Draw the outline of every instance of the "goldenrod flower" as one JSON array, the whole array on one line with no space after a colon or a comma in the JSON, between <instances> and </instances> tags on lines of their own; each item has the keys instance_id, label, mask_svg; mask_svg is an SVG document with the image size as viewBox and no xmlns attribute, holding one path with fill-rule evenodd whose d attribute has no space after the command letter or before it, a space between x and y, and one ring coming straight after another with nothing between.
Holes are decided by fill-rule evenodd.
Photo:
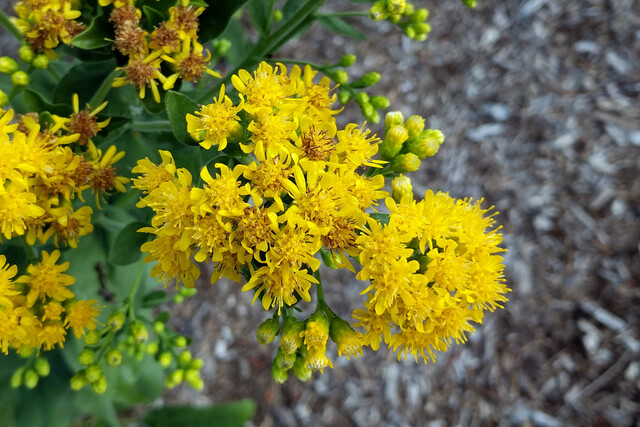
<instances>
[{"instance_id":1,"label":"goldenrod flower","mask_svg":"<svg viewBox=\"0 0 640 427\"><path fill-rule=\"evenodd\" d=\"M75 278L64 273L69 267L69 262L65 262L59 265L56 264L60 257L60 251L55 250L50 254L45 251L42 252L42 261L35 265L29 265L27 269L27 275L20 276L15 283L23 283L29 288L26 299L26 307L32 307L38 299L44 301L47 297L55 300L61 302L74 297L74 294L67 287L75 283Z\"/></svg>"},{"instance_id":2,"label":"goldenrod flower","mask_svg":"<svg viewBox=\"0 0 640 427\"><path fill-rule=\"evenodd\" d=\"M6 185L0 186L0 223L2 235L8 240L15 235L21 235L25 234L27 223L30 220L44 215L45 211L36 204L36 195L25 190L19 186L12 183L11 185Z\"/></svg>"},{"instance_id":3,"label":"goldenrod flower","mask_svg":"<svg viewBox=\"0 0 640 427\"><path fill-rule=\"evenodd\" d=\"M16 290L14 283L12 279L17 273L17 266L8 264L6 262L6 258L4 255L0 255L0 307L11 310L13 307L13 302L12 297L20 294L20 292Z\"/></svg>"},{"instance_id":4,"label":"goldenrod flower","mask_svg":"<svg viewBox=\"0 0 640 427\"><path fill-rule=\"evenodd\" d=\"M70 117L61 117L53 114L54 124L50 132L55 132L61 128L72 134L78 134L77 142L82 145L86 144L103 129L109 124L110 118L100 122L99 123L96 116L107 106L108 102L104 102L96 108L92 110L88 103L84 110L80 110L79 105L79 99L78 95L74 93L72 99L73 112Z\"/></svg>"},{"instance_id":5,"label":"goldenrod flower","mask_svg":"<svg viewBox=\"0 0 640 427\"><path fill-rule=\"evenodd\" d=\"M286 76L286 68L283 64L278 64L275 69L265 62L261 62L252 76L249 72L243 69L239 70L237 75L233 75L231 79L233 85L245 98L244 110L251 114L259 115L271 113L274 107L279 107L290 99L295 94L296 88L296 84Z\"/></svg>"},{"instance_id":6,"label":"goldenrod flower","mask_svg":"<svg viewBox=\"0 0 640 427\"><path fill-rule=\"evenodd\" d=\"M98 302L97 300L93 299L88 301L82 300L76 301L70 304L66 311L64 326L67 328L72 328L76 338L81 338L84 334L84 329L92 330L96 329L96 318L100 313L99 309L95 306Z\"/></svg>"},{"instance_id":7,"label":"goldenrod flower","mask_svg":"<svg viewBox=\"0 0 640 427\"><path fill-rule=\"evenodd\" d=\"M240 102L237 106L233 106L231 99L225 93L225 85L221 85L219 96L213 103L202 106L200 110L195 112L195 116L190 114L186 114L187 129L194 139L198 140L200 144L203 148L208 149L213 145L217 145L220 151L226 149L228 138L239 130L241 130L238 113L245 106L241 96ZM204 138L199 137L202 133Z\"/></svg>"},{"instance_id":8,"label":"goldenrod flower","mask_svg":"<svg viewBox=\"0 0 640 427\"><path fill-rule=\"evenodd\" d=\"M141 190L145 194L149 194L165 182L169 182L174 179L176 172L176 166L173 158L171 152L163 150L158 150L161 157L161 163L157 165L153 163L147 158L138 160L137 164L131 172L142 175L133 179L133 187ZM146 206L145 198L139 201L136 207L142 207Z\"/></svg>"}]
</instances>

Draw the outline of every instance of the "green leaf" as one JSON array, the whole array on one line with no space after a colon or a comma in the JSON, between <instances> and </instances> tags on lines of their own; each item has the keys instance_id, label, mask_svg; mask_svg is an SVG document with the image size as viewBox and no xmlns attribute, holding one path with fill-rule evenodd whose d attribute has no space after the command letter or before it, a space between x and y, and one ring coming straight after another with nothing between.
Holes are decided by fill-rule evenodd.
<instances>
[{"instance_id":1,"label":"green leaf","mask_svg":"<svg viewBox=\"0 0 640 427\"><path fill-rule=\"evenodd\" d=\"M140 249L141 245L149 239L150 235L147 233L139 233L137 230L148 225L144 223L136 221L125 226L117 235L109 256L109 263L116 265L127 265L138 261L142 256Z\"/></svg>"},{"instance_id":2,"label":"green leaf","mask_svg":"<svg viewBox=\"0 0 640 427\"><path fill-rule=\"evenodd\" d=\"M207 23L207 25L200 25L199 40L202 43L209 41L219 36L226 28L233 14L245 4L249 0L219 0L215 2L215 6L207 8L199 18L201 23Z\"/></svg>"},{"instance_id":3,"label":"green leaf","mask_svg":"<svg viewBox=\"0 0 640 427\"><path fill-rule=\"evenodd\" d=\"M74 93L78 94L80 106L84 110L85 104L89 103L92 97L101 86L107 77L115 70L116 63L113 58L108 60L93 62L83 62L71 68L62 78L58 84L53 96L53 102L60 103L70 104Z\"/></svg>"},{"instance_id":4,"label":"green leaf","mask_svg":"<svg viewBox=\"0 0 640 427\"><path fill-rule=\"evenodd\" d=\"M156 102L153 96L151 89L148 86L145 91L145 98L141 100L144 108L147 112L153 115L158 114L162 112L166 109L165 102L166 91L163 90L161 86L158 87L160 98L160 103Z\"/></svg>"},{"instance_id":5,"label":"green leaf","mask_svg":"<svg viewBox=\"0 0 640 427\"><path fill-rule=\"evenodd\" d=\"M255 28L262 37L269 36L267 35L270 16L271 9L270 11L271 2L263 0L253 0L248 3L247 7L249 12L250 18Z\"/></svg>"},{"instance_id":6,"label":"green leaf","mask_svg":"<svg viewBox=\"0 0 640 427\"><path fill-rule=\"evenodd\" d=\"M167 16L156 9L150 6L144 5L142 9L147 22L147 28L150 32L151 30L167 19ZM193 4L193 2L190 3Z\"/></svg>"},{"instance_id":7,"label":"green leaf","mask_svg":"<svg viewBox=\"0 0 640 427\"><path fill-rule=\"evenodd\" d=\"M164 374L162 369L156 361L147 356L142 360L131 360L131 356L125 355L121 366L115 367L105 367L104 371L109 386L106 394L117 403L123 404L129 406L134 404L151 402L161 394L164 386Z\"/></svg>"},{"instance_id":8,"label":"green leaf","mask_svg":"<svg viewBox=\"0 0 640 427\"><path fill-rule=\"evenodd\" d=\"M191 99L180 93L171 90L167 92L166 101L167 112L173 133L179 141L185 144L192 145L197 145L197 143L190 135L187 130L186 114L192 114L198 109L198 105Z\"/></svg>"},{"instance_id":9,"label":"green leaf","mask_svg":"<svg viewBox=\"0 0 640 427\"><path fill-rule=\"evenodd\" d=\"M319 17L318 20L324 27L338 34L357 39L362 40L366 39L365 35L354 27L342 19L338 17L325 17Z\"/></svg>"},{"instance_id":10,"label":"green leaf","mask_svg":"<svg viewBox=\"0 0 640 427\"><path fill-rule=\"evenodd\" d=\"M27 87L25 87L22 94L24 101L29 110L31 111L40 113L46 111L63 116L70 115L73 111L71 107L70 102L66 104L55 104L46 100L37 92Z\"/></svg>"},{"instance_id":11,"label":"green leaf","mask_svg":"<svg viewBox=\"0 0 640 427\"><path fill-rule=\"evenodd\" d=\"M100 15L95 16L87 29L73 38L70 44L80 49L87 50L91 50L109 46L113 43L109 39L114 39L113 31L113 27L106 16Z\"/></svg>"},{"instance_id":12,"label":"green leaf","mask_svg":"<svg viewBox=\"0 0 640 427\"><path fill-rule=\"evenodd\" d=\"M178 406L157 408L151 411L146 415L145 420L151 427L160 427L180 425L187 425L191 427L215 427L219 426L230 427L241 427L253 418L257 406L253 400L246 399L225 404L200 407Z\"/></svg>"},{"instance_id":13,"label":"green leaf","mask_svg":"<svg viewBox=\"0 0 640 427\"><path fill-rule=\"evenodd\" d=\"M167 291L162 290L153 290L144 296L142 302L142 307L156 307L161 304L168 301Z\"/></svg>"},{"instance_id":14,"label":"green leaf","mask_svg":"<svg viewBox=\"0 0 640 427\"><path fill-rule=\"evenodd\" d=\"M378 222L383 225L387 225L389 223L389 219L390 215L385 213L372 213L368 215L374 219Z\"/></svg>"}]
</instances>

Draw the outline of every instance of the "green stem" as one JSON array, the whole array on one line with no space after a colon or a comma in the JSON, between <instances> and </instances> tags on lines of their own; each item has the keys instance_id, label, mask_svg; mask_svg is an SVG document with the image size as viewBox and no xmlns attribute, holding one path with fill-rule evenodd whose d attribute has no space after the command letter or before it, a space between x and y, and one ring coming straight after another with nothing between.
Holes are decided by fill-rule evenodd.
<instances>
[{"instance_id":1,"label":"green stem","mask_svg":"<svg viewBox=\"0 0 640 427\"><path fill-rule=\"evenodd\" d=\"M279 29L265 39L259 40L239 66L229 73L216 85L204 93L198 100L199 103L205 103L218 93L222 84L228 84L231 79L231 76L235 74L241 69L251 68L293 36L307 21L326 0L308 0L295 15L281 25Z\"/></svg>"},{"instance_id":2,"label":"green stem","mask_svg":"<svg viewBox=\"0 0 640 427\"><path fill-rule=\"evenodd\" d=\"M128 316L133 320L137 319L136 318L133 307L134 307L134 301L137 290L139 285L141 281L142 275L144 268L144 262L141 261L136 276L132 285L129 293L125 301L128 305Z\"/></svg>"},{"instance_id":3,"label":"green stem","mask_svg":"<svg viewBox=\"0 0 640 427\"><path fill-rule=\"evenodd\" d=\"M322 281L320 276L319 271L315 271L313 275L319 281L316 285L316 292L318 300L318 305L326 305L323 289L322 285Z\"/></svg>"},{"instance_id":4,"label":"green stem","mask_svg":"<svg viewBox=\"0 0 640 427\"><path fill-rule=\"evenodd\" d=\"M31 264L38 258L35 251L35 248L28 243L26 237L27 236L23 236L23 242L25 250L27 254L27 259L29 264Z\"/></svg>"},{"instance_id":5,"label":"green stem","mask_svg":"<svg viewBox=\"0 0 640 427\"><path fill-rule=\"evenodd\" d=\"M270 3L269 14L267 19L266 32L267 35L270 34L273 21L273 18L276 0L271 0Z\"/></svg>"},{"instance_id":6,"label":"green stem","mask_svg":"<svg viewBox=\"0 0 640 427\"><path fill-rule=\"evenodd\" d=\"M131 127L132 130L145 133L148 132L171 132L172 130L169 120L159 120L157 121L148 121L134 122Z\"/></svg>"},{"instance_id":7,"label":"green stem","mask_svg":"<svg viewBox=\"0 0 640 427\"><path fill-rule=\"evenodd\" d=\"M9 97L9 101L13 100L14 97L18 95L21 90L21 87L19 86L14 85L8 96Z\"/></svg>"},{"instance_id":8,"label":"green stem","mask_svg":"<svg viewBox=\"0 0 640 427\"><path fill-rule=\"evenodd\" d=\"M111 89L113 81L122 74L122 70L114 70L107 76L103 82L89 102L89 105L93 108L95 108L101 104L104 99Z\"/></svg>"},{"instance_id":9,"label":"green stem","mask_svg":"<svg viewBox=\"0 0 640 427\"><path fill-rule=\"evenodd\" d=\"M318 18L345 17L368 17L370 12L366 11L348 11L346 12L340 12L321 14L315 14L314 17Z\"/></svg>"},{"instance_id":10,"label":"green stem","mask_svg":"<svg viewBox=\"0 0 640 427\"><path fill-rule=\"evenodd\" d=\"M23 36L17 27L13 23L7 15L0 8L0 24L19 41L23 43L24 39Z\"/></svg>"}]
</instances>

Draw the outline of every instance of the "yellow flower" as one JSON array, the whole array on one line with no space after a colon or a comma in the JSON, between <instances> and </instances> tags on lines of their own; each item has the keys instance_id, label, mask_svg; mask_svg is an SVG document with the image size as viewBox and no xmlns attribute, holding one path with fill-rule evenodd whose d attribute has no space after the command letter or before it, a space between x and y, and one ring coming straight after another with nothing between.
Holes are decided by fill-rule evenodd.
<instances>
[{"instance_id":1,"label":"yellow flower","mask_svg":"<svg viewBox=\"0 0 640 427\"><path fill-rule=\"evenodd\" d=\"M27 285L28 289L26 300L26 307L29 308L33 306L37 300L45 301L48 298L61 302L74 297L74 294L67 287L75 283L75 278L64 273L69 267L69 262L65 262L59 265L56 264L60 256L60 251L55 250L50 254L43 250L41 262L35 265L29 265L27 269L27 275L20 276L15 283L23 283Z\"/></svg>"},{"instance_id":2,"label":"yellow flower","mask_svg":"<svg viewBox=\"0 0 640 427\"><path fill-rule=\"evenodd\" d=\"M176 286L181 283L188 287L194 287L195 279L200 276L200 271L196 265L191 261L191 250L179 250L181 236L168 232L163 227L157 228L149 227L145 227L137 231L142 232L152 233L157 236L152 240L144 243L141 247L141 251L148 254L144 257L144 262L158 262L152 267L151 274L152 277L156 277L167 286L169 281L176 279Z\"/></svg>"},{"instance_id":3,"label":"yellow flower","mask_svg":"<svg viewBox=\"0 0 640 427\"><path fill-rule=\"evenodd\" d=\"M124 185L129 182L129 178L116 175L116 169L113 165L125 156L125 151L117 152L116 146L110 146L103 155L102 150L96 148L94 144L90 141L89 148L89 152L93 160L90 164L93 169L93 173L91 177L90 185L95 195L95 200L96 204L100 209L100 199L104 200L104 195L114 190L124 193L126 189Z\"/></svg>"},{"instance_id":4,"label":"yellow flower","mask_svg":"<svg viewBox=\"0 0 640 427\"><path fill-rule=\"evenodd\" d=\"M280 155L286 155L289 151L287 142L295 136L295 132L297 125L293 119L286 112L282 111L275 113L261 115L258 119L251 122L247 129L253 133L250 138L251 144L241 144L242 150L247 153L255 152L257 158L271 158Z\"/></svg>"},{"instance_id":5,"label":"yellow flower","mask_svg":"<svg viewBox=\"0 0 640 427\"><path fill-rule=\"evenodd\" d=\"M363 166L367 166L379 168L386 161L376 160L373 159L378 150L380 140L375 135L369 136L370 130L360 130L356 124L350 122L345 129L337 132L338 142L336 146L336 151L346 164L354 168Z\"/></svg>"},{"instance_id":6,"label":"yellow flower","mask_svg":"<svg viewBox=\"0 0 640 427\"><path fill-rule=\"evenodd\" d=\"M96 115L102 111L108 103L107 100L96 108L92 110L88 103L85 109L81 111L79 107L79 100L78 95L74 93L72 99L73 112L70 117L61 117L53 114L54 124L51 129L52 133L62 128L72 134L78 134L77 142L82 145L86 144L103 129L109 124L111 118L98 122Z\"/></svg>"},{"instance_id":7,"label":"yellow flower","mask_svg":"<svg viewBox=\"0 0 640 427\"><path fill-rule=\"evenodd\" d=\"M61 349L64 345L66 332L63 326L60 322L48 322L47 324L43 325L38 334L38 338L42 345L45 350L50 350L58 344Z\"/></svg>"},{"instance_id":8,"label":"yellow flower","mask_svg":"<svg viewBox=\"0 0 640 427\"><path fill-rule=\"evenodd\" d=\"M0 185L0 221L1 231L5 238L9 239L15 235L21 235L25 234L28 221L39 217L45 214L45 210L36 204L36 195L26 191L13 183L10 185Z\"/></svg>"},{"instance_id":9,"label":"yellow flower","mask_svg":"<svg viewBox=\"0 0 640 427\"><path fill-rule=\"evenodd\" d=\"M241 96L239 105L234 106L230 98L225 95L225 85L221 85L220 92L217 101L214 97L214 103L203 105L199 111L195 112L195 116L190 114L186 114L187 128L188 131L194 139L198 140L203 148L208 149L213 145L217 145L219 150L224 150L227 145L228 138L235 133L242 129L240 123L238 112L242 110L244 106L244 102ZM204 140L199 136L204 133Z\"/></svg>"},{"instance_id":10,"label":"yellow flower","mask_svg":"<svg viewBox=\"0 0 640 427\"><path fill-rule=\"evenodd\" d=\"M158 50L147 55L143 59L135 58L130 58L129 62L126 66L122 68L125 72L126 76L122 77L117 77L112 84L113 87L121 87L130 83L135 86L141 99L144 99L146 94L146 87L150 86L155 102L160 103L161 99L156 80L157 79L164 84L168 79L160 72L162 50Z\"/></svg>"},{"instance_id":11,"label":"yellow flower","mask_svg":"<svg viewBox=\"0 0 640 427\"><path fill-rule=\"evenodd\" d=\"M67 308L67 312L65 316L64 326L68 329L70 326L72 329L76 338L81 338L84 334L84 329L92 330L96 330L96 317L100 314L99 309L95 306L98 302L97 300L93 299L87 301L83 300L75 301Z\"/></svg>"},{"instance_id":12,"label":"yellow flower","mask_svg":"<svg viewBox=\"0 0 640 427\"><path fill-rule=\"evenodd\" d=\"M0 255L0 307L4 307L6 309L13 309L13 301L11 298L21 293L15 289L15 286L12 280L17 273L17 266L8 264L6 262L6 258L4 255Z\"/></svg>"},{"instance_id":13,"label":"yellow flower","mask_svg":"<svg viewBox=\"0 0 640 427\"><path fill-rule=\"evenodd\" d=\"M133 187L141 190L145 194L149 194L163 183L172 181L176 173L176 166L172 155L169 151L159 150L161 158L161 163L157 165L153 163L147 158L138 160L137 164L131 172L142 175L133 179ZM140 208L147 205L143 198L136 206Z\"/></svg>"},{"instance_id":14,"label":"yellow flower","mask_svg":"<svg viewBox=\"0 0 640 427\"><path fill-rule=\"evenodd\" d=\"M201 78L203 71L214 77L221 78L220 74L208 68L207 66L211 59L211 55L209 51L203 54L204 50L202 45L196 41L193 41L193 49L191 48L192 40L189 36L182 41L182 50L172 56L166 55L162 55L162 59L172 65L177 71L168 77L163 85L163 90L168 90L173 87L178 78L187 81L195 83Z\"/></svg>"},{"instance_id":15,"label":"yellow flower","mask_svg":"<svg viewBox=\"0 0 640 427\"><path fill-rule=\"evenodd\" d=\"M312 283L318 283L316 279L307 272L309 270L285 266L276 266L272 267L264 266L251 274L251 278L242 288L242 292L255 289L253 304L262 295L261 303L266 311L277 305L280 314L282 307L294 305L300 299L310 303L311 298L309 292Z\"/></svg>"},{"instance_id":16,"label":"yellow flower","mask_svg":"<svg viewBox=\"0 0 640 427\"><path fill-rule=\"evenodd\" d=\"M51 301L43 306L43 312L42 321L51 320L61 320L61 314L65 311L63 306L59 303L55 301Z\"/></svg>"},{"instance_id":17,"label":"yellow flower","mask_svg":"<svg viewBox=\"0 0 640 427\"><path fill-rule=\"evenodd\" d=\"M259 115L272 113L273 107L281 107L283 103L287 102L295 94L296 84L286 76L286 68L283 64L278 64L275 69L265 62L261 62L252 76L249 72L243 69L239 70L237 75L233 75L231 79L233 85L239 93L243 94L246 100L244 106L244 110L251 114Z\"/></svg>"},{"instance_id":18,"label":"yellow flower","mask_svg":"<svg viewBox=\"0 0 640 427\"><path fill-rule=\"evenodd\" d=\"M232 170L224 164L216 162L215 167L221 171L213 179L206 165L201 171L200 176L205 184L204 189L194 188L191 191L191 198L194 203L194 211L200 215L204 215L212 212L216 208L228 215L236 215L244 210L244 208L250 206L243 199L243 197L250 194L254 191L248 183L243 185L238 179L243 170L242 166L238 165Z\"/></svg>"},{"instance_id":19,"label":"yellow flower","mask_svg":"<svg viewBox=\"0 0 640 427\"><path fill-rule=\"evenodd\" d=\"M389 343L391 336L391 328L393 328L393 324L389 316L386 312L381 315L377 315L374 311L371 310L371 305L367 303L365 305L366 309L359 309L354 311L352 315L357 321L354 325L356 327L362 327L365 332L363 335L362 340L363 344L369 346L375 351L377 351L383 338L387 344Z\"/></svg>"},{"instance_id":20,"label":"yellow flower","mask_svg":"<svg viewBox=\"0 0 640 427\"><path fill-rule=\"evenodd\" d=\"M92 232L93 228L91 221L92 208L88 206L83 206L74 211L70 203L66 202L64 206L48 209L47 213L50 217L51 225L44 233L42 240L46 241L54 234L54 244L57 246L62 243L73 248L77 248L79 238Z\"/></svg>"}]
</instances>

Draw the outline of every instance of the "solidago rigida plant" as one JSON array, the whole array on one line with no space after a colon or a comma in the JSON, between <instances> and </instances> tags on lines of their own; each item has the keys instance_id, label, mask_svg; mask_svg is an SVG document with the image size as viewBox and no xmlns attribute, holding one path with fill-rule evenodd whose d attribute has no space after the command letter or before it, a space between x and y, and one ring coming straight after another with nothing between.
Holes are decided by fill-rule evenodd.
<instances>
[{"instance_id":1,"label":"solidago rigida plant","mask_svg":"<svg viewBox=\"0 0 640 427\"><path fill-rule=\"evenodd\" d=\"M56 399L68 399L73 390L94 390L111 407L153 400L163 389L185 382L198 390L205 386L198 372L204 363L186 349L191 340L167 327L168 313L154 308L192 296L203 264L209 264L212 285L222 276L238 282L238 291L250 292L268 316L255 333L260 344L276 343L271 373L277 383L293 375L304 382L333 364L326 352L333 341L339 356L358 357L366 346L377 351L383 342L401 357L427 362L453 344L463 342L487 310L492 311L506 301L499 231L491 209L469 199L457 200L445 193L429 191L415 199L408 173L417 171L424 159L435 155L445 136L438 130L425 128L425 119L390 110L387 98L369 92L381 76L373 70L353 80L346 71L357 59L348 53L330 64L314 64L310 58L273 59L279 48L291 38L303 34L314 21L341 35L363 37L341 17L360 16L389 21L417 42L425 40L430 30L427 10L405 0L354 1L354 11L323 13L321 0L19 0L14 4L15 16L0 15L3 26L22 43L16 58L0 57L0 348L4 354L3 375L14 389L55 388ZM323 262L329 268L350 270L361 283L361 305L348 320L337 316L325 301L320 269ZM358 104L364 123L338 124L345 105ZM311 304L316 311L302 318L300 307ZM161 288L171 284L180 290L172 297ZM115 416L103 410L102 419Z\"/></svg>"}]
</instances>

